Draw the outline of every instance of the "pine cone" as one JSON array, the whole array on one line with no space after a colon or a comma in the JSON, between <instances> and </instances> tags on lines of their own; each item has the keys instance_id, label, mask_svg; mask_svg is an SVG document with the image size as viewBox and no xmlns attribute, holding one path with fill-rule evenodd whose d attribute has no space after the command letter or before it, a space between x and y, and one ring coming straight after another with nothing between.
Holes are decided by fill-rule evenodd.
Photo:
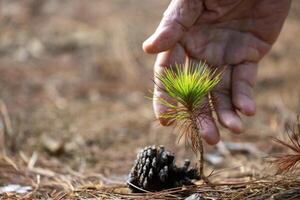
<instances>
[{"instance_id":1,"label":"pine cone","mask_svg":"<svg viewBox=\"0 0 300 200\"><path fill-rule=\"evenodd\" d=\"M130 189L134 192L142 192L144 190L151 191L158 191L171 188L178 187L185 185L193 185L191 180L200 178L198 174L196 169L189 169L190 161L186 160L182 168L175 165L175 157L162 146L158 148L154 146L150 146L152 147L147 147L140 151L138 155L134 165L131 171L127 182ZM141 191L139 188L143 189Z\"/></svg>"}]
</instances>

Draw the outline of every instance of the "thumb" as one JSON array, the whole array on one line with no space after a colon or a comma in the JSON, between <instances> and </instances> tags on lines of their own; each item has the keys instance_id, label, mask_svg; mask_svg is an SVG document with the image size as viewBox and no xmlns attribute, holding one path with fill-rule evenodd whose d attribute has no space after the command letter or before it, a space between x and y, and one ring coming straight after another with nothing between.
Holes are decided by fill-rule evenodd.
<instances>
[{"instance_id":1,"label":"thumb","mask_svg":"<svg viewBox=\"0 0 300 200\"><path fill-rule=\"evenodd\" d=\"M174 46L181 38L186 30L192 26L200 15L203 9L203 5L202 0L172 0L169 6L165 12L163 17L159 25L153 35L148 38L143 44L143 48L145 52L150 53L157 53L168 50Z\"/></svg>"}]
</instances>

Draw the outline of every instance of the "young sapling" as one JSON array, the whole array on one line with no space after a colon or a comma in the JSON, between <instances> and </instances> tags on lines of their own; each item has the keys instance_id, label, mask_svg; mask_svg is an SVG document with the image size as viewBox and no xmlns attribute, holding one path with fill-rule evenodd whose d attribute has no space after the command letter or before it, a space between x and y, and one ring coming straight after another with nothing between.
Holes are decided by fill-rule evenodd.
<instances>
[{"instance_id":1,"label":"young sapling","mask_svg":"<svg viewBox=\"0 0 300 200\"><path fill-rule=\"evenodd\" d=\"M157 85L161 85L161 89L172 99L177 102L177 104L173 104L161 98L155 97L159 102L161 104L167 107L167 111L162 114L159 118L167 119L170 123L174 123L181 128L180 129L181 134L180 137L185 136L187 142L198 157L199 171L199 176L207 183L209 183L208 179L204 174L204 165L203 154L204 154L202 137L200 132L201 124L204 123L208 116L211 108L207 98L210 91L219 83L220 79L221 73L216 70L211 70L206 63L202 62L197 63L193 62L189 62L186 64L174 64L176 65L165 69L162 74L155 74L156 82ZM161 84L157 84L159 80Z\"/></svg>"}]
</instances>

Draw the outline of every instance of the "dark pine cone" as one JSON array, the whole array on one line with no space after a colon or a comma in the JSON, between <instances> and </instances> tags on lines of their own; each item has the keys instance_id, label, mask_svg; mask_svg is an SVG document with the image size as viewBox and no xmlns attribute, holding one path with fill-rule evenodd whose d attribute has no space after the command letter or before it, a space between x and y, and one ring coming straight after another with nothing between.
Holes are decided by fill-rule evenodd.
<instances>
[{"instance_id":1,"label":"dark pine cone","mask_svg":"<svg viewBox=\"0 0 300 200\"><path fill-rule=\"evenodd\" d=\"M193 185L191 180L200 178L198 174L196 169L189 169L190 161L187 159L182 167L177 167L175 164L175 160L174 155L167 151L166 151L162 145L158 148L154 146L150 146L152 147L147 147L140 151L138 155L134 165L129 175L128 181L128 185L132 192L144 192L138 188L149 191L158 191L171 188L178 187L185 185Z\"/></svg>"}]
</instances>

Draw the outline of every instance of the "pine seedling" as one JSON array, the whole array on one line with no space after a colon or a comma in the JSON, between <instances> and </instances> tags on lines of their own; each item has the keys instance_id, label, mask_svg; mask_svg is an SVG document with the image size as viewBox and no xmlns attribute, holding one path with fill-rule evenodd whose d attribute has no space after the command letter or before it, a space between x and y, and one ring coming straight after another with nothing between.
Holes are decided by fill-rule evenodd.
<instances>
[{"instance_id":1,"label":"pine seedling","mask_svg":"<svg viewBox=\"0 0 300 200\"><path fill-rule=\"evenodd\" d=\"M161 104L167 107L167 111L159 117L162 118L167 119L172 123L174 122L180 129L180 137L185 136L186 141L192 148L192 149L198 157L199 171L199 175L206 183L210 183L204 173L204 163L203 156L204 152L202 139L198 125L202 123L210 110L210 104L206 100L207 96L212 89L219 83L221 74L215 70L210 70L207 64L202 62L196 63L190 62L187 64L177 64L168 68L161 74L156 74L156 79L161 82L161 90L162 90L178 103L175 105L168 102L163 99L155 97Z\"/></svg>"}]
</instances>

